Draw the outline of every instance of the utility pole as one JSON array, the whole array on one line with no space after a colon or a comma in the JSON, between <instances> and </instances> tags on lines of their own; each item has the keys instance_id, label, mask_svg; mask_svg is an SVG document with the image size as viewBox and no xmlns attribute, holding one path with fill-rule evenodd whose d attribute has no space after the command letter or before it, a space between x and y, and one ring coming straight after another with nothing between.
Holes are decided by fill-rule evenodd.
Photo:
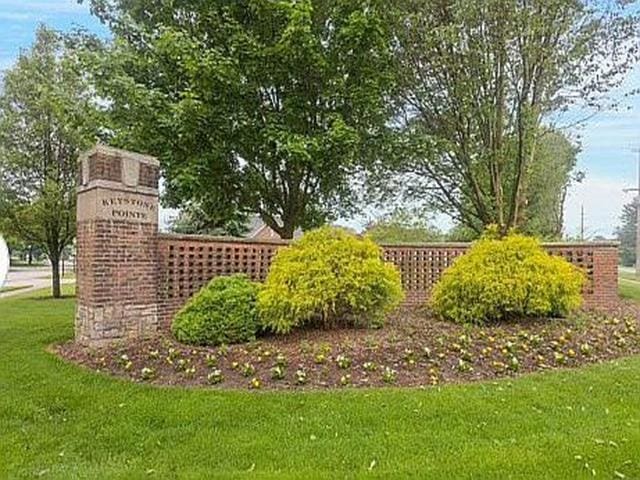
<instances>
[{"instance_id":1,"label":"utility pole","mask_svg":"<svg viewBox=\"0 0 640 480\"><path fill-rule=\"evenodd\" d=\"M584 204L581 204L580 223L580 240L584 242L585 222Z\"/></svg>"},{"instance_id":2,"label":"utility pole","mask_svg":"<svg viewBox=\"0 0 640 480\"><path fill-rule=\"evenodd\" d=\"M636 209L636 261L635 265L636 271L636 276L640 276L640 148L635 148L631 150L638 154L638 183L636 188L630 188L623 190L626 192L636 192L636 196L634 201Z\"/></svg>"}]
</instances>

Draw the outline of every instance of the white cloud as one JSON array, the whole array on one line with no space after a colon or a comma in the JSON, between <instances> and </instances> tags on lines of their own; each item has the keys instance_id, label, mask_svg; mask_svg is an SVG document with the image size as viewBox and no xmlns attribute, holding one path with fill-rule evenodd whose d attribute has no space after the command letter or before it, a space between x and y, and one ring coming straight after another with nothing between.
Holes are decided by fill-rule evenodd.
<instances>
[{"instance_id":1,"label":"white cloud","mask_svg":"<svg viewBox=\"0 0 640 480\"><path fill-rule=\"evenodd\" d=\"M584 206L585 218L585 236L590 237L601 235L607 237L611 237L615 228L618 224L623 205L633 200L634 193L624 193L624 189L630 187L630 182L598 176L587 176L584 182L574 186L570 189L565 208L565 232L571 236L577 236L580 231L581 206Z\"/></svg>"}]
</instances>

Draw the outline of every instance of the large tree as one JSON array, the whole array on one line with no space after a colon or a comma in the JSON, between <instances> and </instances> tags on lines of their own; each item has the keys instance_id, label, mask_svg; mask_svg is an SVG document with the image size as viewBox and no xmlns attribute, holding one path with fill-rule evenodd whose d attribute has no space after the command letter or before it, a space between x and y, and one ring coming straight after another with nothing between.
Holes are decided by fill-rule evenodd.
<instances>
[{"instance_id":1,"label":"large tree","mask_svg":"<svg viewBox=\"0 0 640 480\"><path fill-rule=\"evenodd\" d=\"M141 0L91 0L92 10L111 26L115 40L99 54L89 57L100 91L109 104L113 115L113 143L155 154L160 158L166 180L165 204L179 208L195 203L205 210L214 227L226 228L228 221L236 222L238 212L260 215L264 222L281 236L289 239L297 228L314 226L354 208L352 178L370 148L382 137L390 109L386 95L392 84L389 29L382 17L388 3L382 0L305 0L265 1L253 0L193 2L181 1L152 3Z\"/></svg>"},{"instance_id":2,"label":"large tree","mask_svg":"<svg viewBox=\"0 0 640 480\"><path fill-rule=\"evenodd\" d=\"M630 267L635 265L636 261L636 247L637 225L637 201L635 201L624 205L622 214L620 218L621 224L615 229L615 235L620 244L619 252L621 265Z\"/></svg>"},{"instance_id":3,"label":"large tree","mask_svg":"<svg viewBox=\"0 0 640 480\"><path fill-rule=\"evenodd\" d=\"M0 215L0 231L30 244L39 246L50 259L52 270L52 292L54 297L60 297L60 261L63 251L72 241L75 235L75 189L76 165L79 152L95 141L97 124L95 99L91 88L82 72L73 46L68 44L55 32L42 26L37 29L35 42L30 50L21 53L15 65L5 72L0 100Z\"/></svg>"},{"instance_id":4,"label":"large tree","mask_svg":"<svg viewBox=\"0 0 640 480\"><path fill-rule=\"evenodd\" d=\"M533 197L532 172L540 157L540 145L548 131L543 127L565 109L577 104L592 106L601 104L604 93L619 83L637 59L640 23L638 15L626 2L592 2L588 0L490 0L484 1L400 0L394 3L401 12L392 17L401 19L397 24L397 68L402 89L398 102L401 111L397 124L403 135L394 169L402 175L401 185L414 201L423 199L439 210L452 215L458 222L478 231L488 224L499 224L502 232L526 224L528 207Z\"/></svg>"},{"instance_id":5,"label":"large tree","mask_svg":"<svg viewBox=\"0 0 640 480\"><path fill-rule=\"evenodd\" d=\"M416 212L409 210L398 208L368 223L362 232L378 243L387 244L424 243L441 241L446 237L439 230L426 220L424 212Z\"/></svg>"},{"instance_id":6,"label":"large tree","mask_svg":"<svg viewBox=\"0 0 640 480\"><path fill-rule=\"evenodd\" d=\"M564 223L564 207L569 187L574 183L580 183L584 177L584 172L575 170L579 148L560 132L547 129L540 136L540 140L534 157L529 168L526 202L526 207L520 227L523 232L550 240L562 238Z\"/></svg>"},{"instance_id":7,"label":"large tree","mask_svg":"<svg viewBox=\"0 0 640 480\"><path fill-rule=\"evenodd\" d=\"M170 221L170 230L175 233L186 234L213 235L224 235L241 236L248 232L248 219L239 211L236 219L230 217L226 219L224 227L219 226L217 215L211 218L209 212L216 208L208 209L193 203L182 208L174 218Z\"/></svg>"}]
</instances>

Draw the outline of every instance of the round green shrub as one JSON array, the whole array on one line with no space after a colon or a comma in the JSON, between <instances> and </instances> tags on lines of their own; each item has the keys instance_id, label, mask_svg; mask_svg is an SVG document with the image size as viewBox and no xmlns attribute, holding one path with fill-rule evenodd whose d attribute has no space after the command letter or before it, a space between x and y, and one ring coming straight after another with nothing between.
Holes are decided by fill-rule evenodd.
<instances>
[{"instance_id":1,"label":"round green shrub","mask_svg":"<svg viewBox=\"0 0 640 480\"><path fill-rule=\"evenodd\" d=\"M447 270L433 289L430 303L435 313L446 319L461 323L482 323L514 318L533 317L562 317L580 306L582 299L581 291L586 278L582 271L562 258L548 254L536 239L516 234L500 239L484 238L478 241Z\"/></svg>"},{"instance_id":2,"label":"round green shrub","mask_svg":"<svg viewBox=\"0 0 640 480\"><path fill-rule=\"evenodd\" d=\"M209 345L229 344L250 341L255 339L258 328L258 321L256 307L256 299L259 288L257 284L251 281L244 275L235 275L218 277L212 280L188 301L175 317L172 326L173 333L179 341L190 344Z\"/></svg>"},{"instance_id":3,"label":"round green shrub","mask_svg":"<svg viewBox=\"0 0 640 480\"><path fill-rule=\"evenodd\" d=\"M394 265L383 262L381 249L370 239L356 237L342 229L324 227L307 233L303 237L289 246L278 250L273 260L266 280L258 296L258 309L261 323L265 328L278 333L286 333L299 326L307 324L325 327L343 325L381 326L387 313L402 301L403 295L399 273Z\"/></svg>"}]
</instances>

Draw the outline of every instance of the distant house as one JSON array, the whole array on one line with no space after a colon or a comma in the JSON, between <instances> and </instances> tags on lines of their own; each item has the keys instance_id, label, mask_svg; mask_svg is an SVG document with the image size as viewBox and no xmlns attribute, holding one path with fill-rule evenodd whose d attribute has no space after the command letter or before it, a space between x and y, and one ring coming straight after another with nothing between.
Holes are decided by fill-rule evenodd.
<instances>
[{"instance_id":1,"label":"distant house","mask_svg":"<svg viewBox=\"0 0 640 480\"><path fill-rule=\"evenodd\" d=\"M280 235L277 233L263 221L257 215L251 218L249 225L248 233L246 234L246 238L261 240L268 240L281 239ZM294 238L298 238L302 236L303 232L299 227L294 233Z\"/></svg>"},{"instance_id":2,"label":"distant house","mask_svg":"<svg viewBox=\"0 0 640 480\"><path fill-rule=\"evenodd\" d=\"M267 225L257 216L253 216L250 220L248 227L248 232L245 236L245 238L264 240L282 239L274 230ZM359 235L355 229L341 225L332 224L333 227L344 229L346 231L355 235ZM294 239L300 238L304 233L302 229L298 228L294 233Z\"/></svg>"}]
</instances>

